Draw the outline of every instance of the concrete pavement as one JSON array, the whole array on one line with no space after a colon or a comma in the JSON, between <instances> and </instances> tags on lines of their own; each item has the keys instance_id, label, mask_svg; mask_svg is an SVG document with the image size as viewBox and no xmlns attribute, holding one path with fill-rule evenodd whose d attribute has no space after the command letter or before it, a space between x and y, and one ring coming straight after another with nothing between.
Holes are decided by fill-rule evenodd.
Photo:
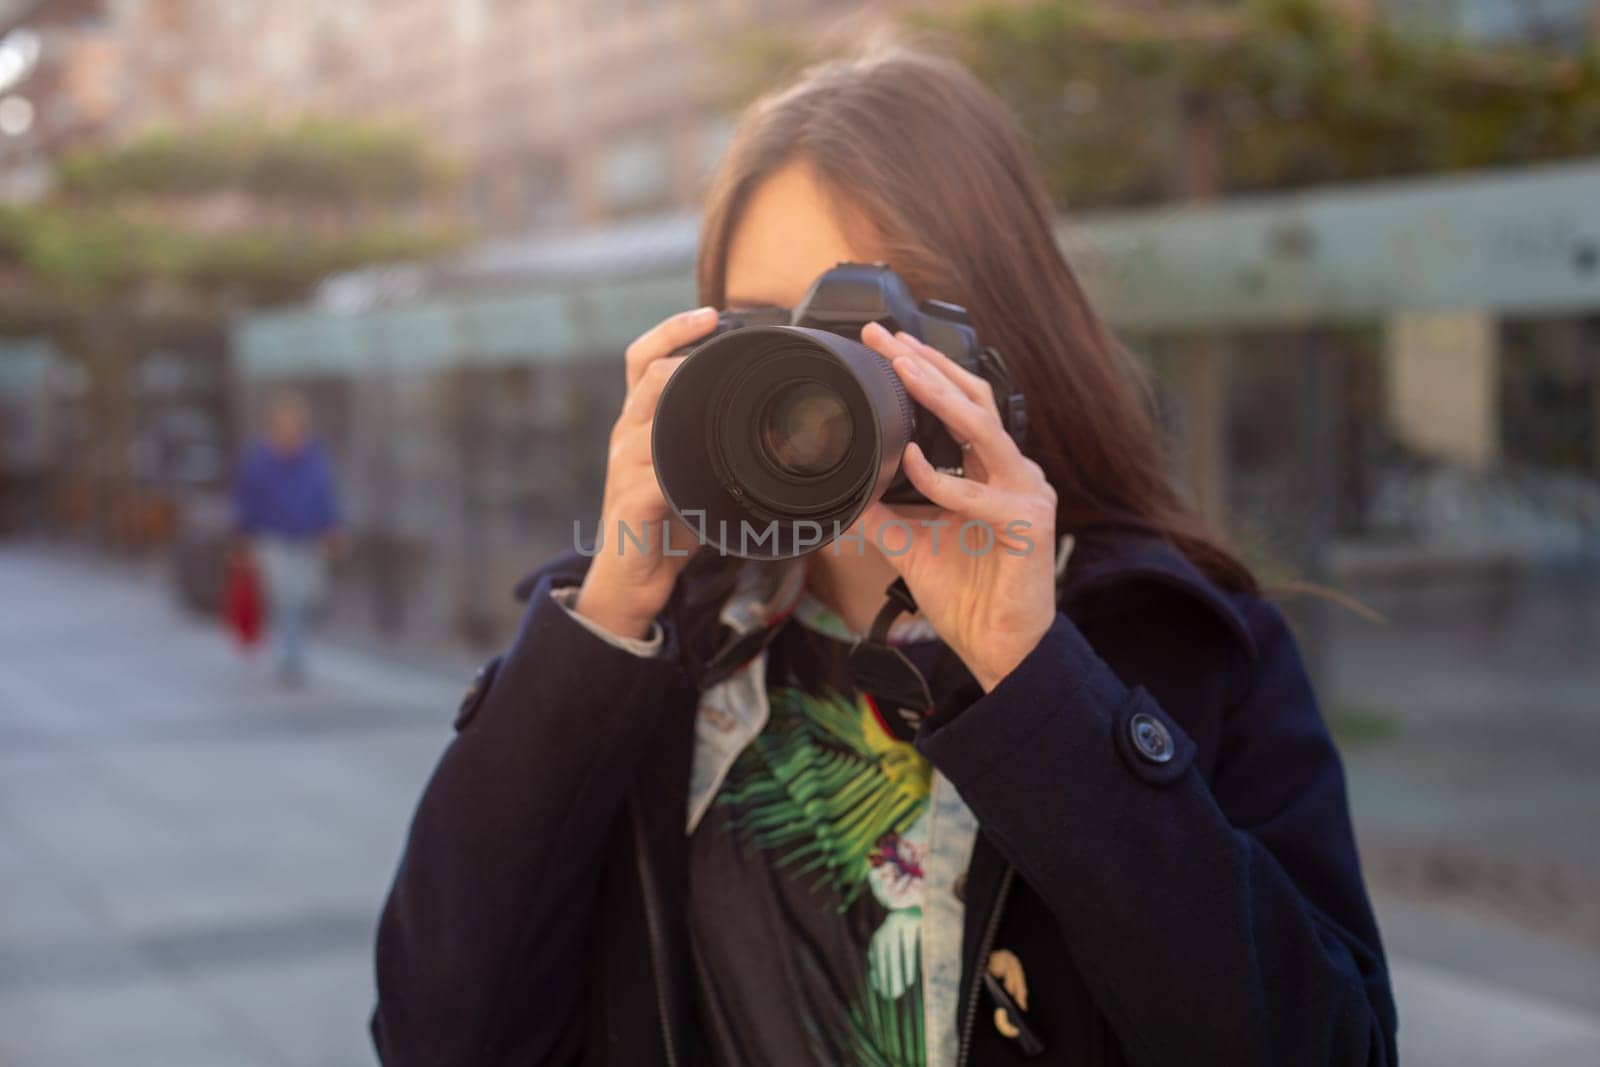
<instances>
[{"instance_id":1,"label":"concrete pavement","mask_svg":"<svg viewBox=\"0 0 1600 1067\"><path fill-rule=\"evenodd\" d=\"M279 690L266 671L244 663L218 632L173 608L163 589L81 561L6 550L0 559L0 1064L11 1067L128 1063L155 1067L337 1065L373 1062L362 1025L371 1001L370 934L416 795L443 743L460 682L433 674L387 670L356 656L325 654L315 665L316 685L300 693Z\"/></svg>"},{"instance_id":2,"label":"concrete pavement","mask_svg":"<svg viewBox=\"0 0 1600 1067\"><path fill-rule=\"evenodd\" d=\"M1543 574L1501 587L1402 591L1366 598L1390 620L1378 625L1336 611L1324 706L1356 709L1383 724L1386 736L1345 746L1354 810L1372 876L1381 883L1539 928L1600 953L1600 834L1581 830L1600 825L1600 585L1593 574Z\"/></svg>"},{"instance_id":3,"label":"concrete pavement","mask_svg":"<svg viewBox=\"0 0 1600 1067\"><path fill-rule=\"evenodd\" d=\"M60 1067L117 1062L135 1067L330 1067L373 1062L364 1027L372 996L369 940L415 798L449 733L449 720L466 678L328 648L314 664L310 689L285 693L260 666L244 663L218 631L176 610L159 582L68 554L0 547L0 1067ZM1386 900L1380 906L1395 958L1407 1067L1471 1067L1492 1064L1588 1065L1600 1043L1600 1005L1581 987L1595 957L1469 918Z\"/></svg>"}]
</instances>

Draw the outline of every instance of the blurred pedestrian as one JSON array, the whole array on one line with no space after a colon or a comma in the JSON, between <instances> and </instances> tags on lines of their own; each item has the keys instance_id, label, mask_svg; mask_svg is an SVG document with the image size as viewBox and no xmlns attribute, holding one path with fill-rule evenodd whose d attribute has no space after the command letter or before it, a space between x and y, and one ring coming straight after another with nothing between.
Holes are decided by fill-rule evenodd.
<instances>
[{"instance_id":1,"label":"blurred pedestrian","mask_svg":"<svg viewBox=\"0 0 1600 1067\"><path fill-rule=\"evenodd\" d=\"M266 407L264 435L250 444L240 463L235 490L235 528L242 548L255 560L264 583L279 676L288 685L302 684L306 671L306 647L312 615L325 590L327 559L342 553L345 547L333 469L325 449L313 433L308 405L302 395L286 390L273 396Z\"/></svg>"}]
</instances>

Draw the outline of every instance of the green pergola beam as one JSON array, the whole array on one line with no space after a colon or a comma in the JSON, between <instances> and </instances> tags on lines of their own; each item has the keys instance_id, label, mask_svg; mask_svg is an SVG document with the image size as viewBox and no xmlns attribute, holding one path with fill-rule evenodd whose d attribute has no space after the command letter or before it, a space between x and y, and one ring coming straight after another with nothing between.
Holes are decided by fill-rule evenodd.
<instances>
[{"instance_id":1,"label":"green pergola beam","mask_svg":"<svg viewBox=\"0 0 1600 1067\"><path fill-rule=\"evenodd\" d=\"M1103 314L1120 326L1144 329L1285 325L1379 319L1405 312L1477 307L1504 316L1600 312L1600 163L1588 161L1458 177L1377 183L1232 201L1203 208L1175 208L1062 223L1057 235Z\"/></svg>"},{"instance_id":2,"label":"green pergola beam","mask_svg":"<svg viewBox=\"0 0 1600 1067\"><path fill-rule=\"evenodd\" d=\"M1406 311L1478 307L1502 316L1600 313L1600 162L1586 161L1455 177L1382 182L1236 200L1217 205L1089 216L1059 223L1056 234L1101 312L1120 329L1181 331L1377 320ZM416 372L452 366L612 357L647 326L694 303L692 226L652 251L651 274L627 276L627 249L619 250L617 277L606 277L604 257L589 256L586 274L563 278L546 275L506 292L456 292L350 314L307 308L250 315L235 326L234 351L246 377L363 373L382 368ZM585 256L604 234L583 234ZM563 245L552 240L546 248L558 261Z\"/></svg>"}]
</instances>

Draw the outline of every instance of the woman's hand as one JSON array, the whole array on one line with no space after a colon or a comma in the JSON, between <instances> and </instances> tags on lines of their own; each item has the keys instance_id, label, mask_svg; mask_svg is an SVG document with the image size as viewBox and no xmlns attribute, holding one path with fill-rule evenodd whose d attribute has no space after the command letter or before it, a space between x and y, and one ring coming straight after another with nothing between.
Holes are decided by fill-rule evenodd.
<instances>
[{"instance_id":1,"label":"woman's hand","mask_svg":"<svg viewBox=\"0 0 1600 1067\"><path fill-rule=\"evenodd\" d=\"M867 530L909 586L921 611L987 692L993 689L1038 643L1055 618L1055 518L1057 497L1039 465L1023 455L1002 425L990 384L907 333L891 334L875 322L862 329L862 342L889 359L910 396L943 422L951 434L966 446L963 477L935 470L916 443L907 445L902 460L908 479L935 506L896 509L877 502L862 515Z\"/></svg>"},{"instance_id":2,"label":"woman's hand","mask_svg":"<svg viewBox=\"0 0 1600 1067\"><path fill-rule=\"evenodd\" d=\"M670 357L668 353L709 333L718 320L716 308L707 307L672 315L636 339L626 350L627 395L611 433L606 480L599 531L600 548L591 563L573 608L577 612L620 636L644 637L671 594L673 586L697 543L694 533L674 517L653 471L652 432L656 407L667 379L686 356ZM618 525L622 524L647 547L623 538ZM663 553L665 530L670 526L671 554Z\"/></svg>"}]
</instances>

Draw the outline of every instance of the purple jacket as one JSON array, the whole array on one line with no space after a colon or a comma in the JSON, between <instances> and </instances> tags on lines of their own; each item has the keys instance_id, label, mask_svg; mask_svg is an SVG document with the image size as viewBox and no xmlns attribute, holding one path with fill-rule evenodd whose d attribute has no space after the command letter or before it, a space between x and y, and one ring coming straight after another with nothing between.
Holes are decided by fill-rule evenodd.
<instances>
[{"instance_id":1,"label":"purple jacket","mask_svg":"<svg viewBox=\"0 0 1600 1067\"><path fill-rule=\"evenodd\" d=\"M297 453L286 457L260 441L253 443L240 461L234 492L236 530L247 536L275 535L293 540L309 540L331 532L339 524L339 511L331 463L321 443L313 440Z\"/></svg>"},{"instance_id":2,"label":"purple jacket","mask_svg":"<svg viewBox=\"0 0 1600 1067\"><path fill-rule=\"evenodd\" d=\"M914 744L956 787L981 824L964 883L960 1064L1391 1065L1397 1021L1383 951L1359 870L1338 754L1315 703L1295 642L1278 609L1258 597L1221 591L1166 542L1132 537L1078 543L1050 630L1020 666L988 695L961 681L971 695L924 723ZM572 552L546 565L524 582L530 605L512 646L487 664L461 706L456 733L425 789L378 928L373 1039L389 1067L454 1064L701 1064L686 922L687 853L683 822L697 693L680 657L674 606L662 615L667 647L653 660L615 648L577 623L547 594L579 580L588 561ZM1044 1047L1035 1057L985 1020L992 1012L977 963L996 945L1015 951L1027 970L1026 1031Z\"/></svg>"}]
</instances>

